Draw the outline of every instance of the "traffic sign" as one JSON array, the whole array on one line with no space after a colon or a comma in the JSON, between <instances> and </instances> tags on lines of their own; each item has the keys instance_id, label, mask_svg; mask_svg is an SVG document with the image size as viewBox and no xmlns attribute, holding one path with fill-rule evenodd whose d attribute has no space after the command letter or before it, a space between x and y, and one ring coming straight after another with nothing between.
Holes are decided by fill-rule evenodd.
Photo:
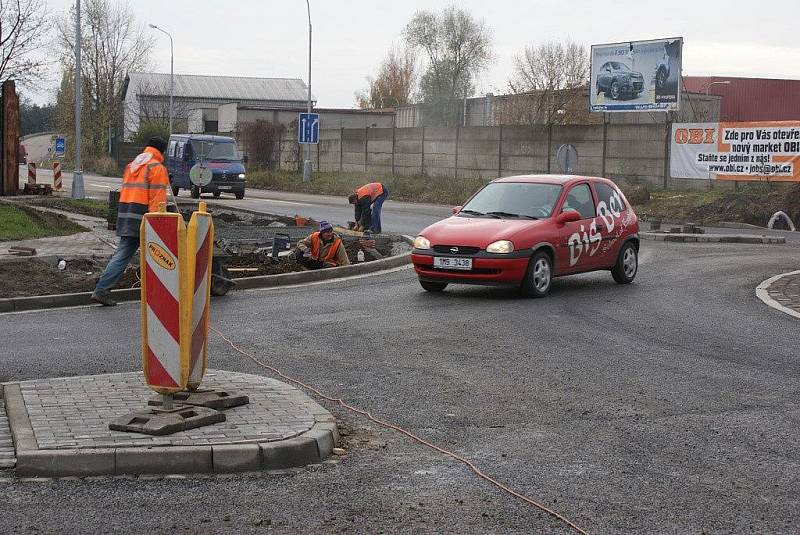
<instances>
[{"instance_id":1,"label":"traffic sign","mask_svg":"<svg viewBox=\"0 0 800 535\"><path fill-rule=\"evenodd\" d=\"M319 113L300 113L298 121L298 140L300 144L319 144Z\"/></svg>"},{"instance_id":2,"label":"traffic sign","mask_svg":"<svg viewBox=\"0 0 800 535\"><path fill-rule=\"evenodd\" d=\"M65 137L55 137L55 156L59 157L63 157L65 154L66 146Z\"/></svg>"}]
</instances>

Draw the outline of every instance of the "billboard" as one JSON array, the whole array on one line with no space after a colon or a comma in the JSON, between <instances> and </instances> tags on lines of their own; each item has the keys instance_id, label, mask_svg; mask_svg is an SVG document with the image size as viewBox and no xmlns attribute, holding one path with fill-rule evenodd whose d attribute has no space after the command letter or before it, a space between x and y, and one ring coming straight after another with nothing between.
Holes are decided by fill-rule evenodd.
<instances>
[{"instance_id":1,"label":"billboard","mask_svg":"<svg viewBox=\"0 0 800 535\"><path fill-rule=\"evenodd\" d=\"M590 91L590 110L594 112L675 111L679 109L681 88L682 37L656 40L597 45L591 46Z\"/></svg>"},{"instance_id":2,"label":"billboard","mask_svg":"<svg viewBox=\"0 0 800 535\"><path fill-rule=\"evenodd\" d=\"M751 181L777 181L787 182L800 181L800 121L756 122L682 123L673 123L670 156L670 171L673 178Z\"/></svg>"}]
</instances>

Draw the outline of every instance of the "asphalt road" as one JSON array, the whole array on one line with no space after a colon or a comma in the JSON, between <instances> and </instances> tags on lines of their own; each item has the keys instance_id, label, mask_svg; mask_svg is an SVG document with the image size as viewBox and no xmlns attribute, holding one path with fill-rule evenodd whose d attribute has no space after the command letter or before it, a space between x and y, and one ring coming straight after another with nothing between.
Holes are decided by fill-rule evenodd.
<instances>
[{"instance_id":1,"label":"asphalt road","mask_svg":"<svg viewBox=\"0 0 800 535\"><path fill-rule=\"evenodd\" d=\"M213 302L212 323L273 366L468 457L488 474L559 511L591 533L797 533L800 525L800 423L797 320L765 306L755 295L754 286L773 274L798 269L800 248L791 246L643 243L640 275L632 286L616 286L606 271L556 280L551 295L542 300L521 299L514 291L455 286L438 295L421 291L411 270L315 286L232 293ZM348 452L341 462L285 475L268 474L157 480L112 478L96 480L0 483L0 532L209 532L358 533L568 533L563 525L476 479L462 465L328 405L347 428ZM114 309L88 308L0 316L0 381L138 370L138 305L120 305ZM211 367L260 374L265 372L214 337L211 342Z\"/></svg>"}]
</instances>

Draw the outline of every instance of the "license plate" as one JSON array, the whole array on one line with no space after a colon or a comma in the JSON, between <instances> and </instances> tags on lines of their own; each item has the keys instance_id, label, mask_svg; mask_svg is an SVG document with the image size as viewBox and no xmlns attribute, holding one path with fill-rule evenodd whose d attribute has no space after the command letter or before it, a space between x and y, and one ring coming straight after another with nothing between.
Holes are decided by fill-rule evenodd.
<instances>
[{"instance_id":1,"label":"license plate","mask_svg":"<svg viewBox=\"0 0 800 535\"><path fill-rule=\"evenodd\" d=\"M461 270L472 270L472 258L440 257L434 257L434 268L442 269Z\"/></svg>"},{"instance_id":2,"label":"license plate","mask_svg":"<svg viewBox=\"0 0 800 535\"><path fill-rule=\"evenodd\" d=\"M230 186L219 186L218 189L221 190L230 190L233 188Z\"/></svg>"}]
</instances>

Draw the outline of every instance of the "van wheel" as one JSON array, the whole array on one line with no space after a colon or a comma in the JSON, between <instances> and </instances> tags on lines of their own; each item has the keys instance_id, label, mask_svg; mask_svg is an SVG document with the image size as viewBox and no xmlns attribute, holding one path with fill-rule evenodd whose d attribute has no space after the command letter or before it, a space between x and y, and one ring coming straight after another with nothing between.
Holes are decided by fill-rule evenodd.
<instances>
[{"instance_id":1,"label":"van wheel","mask_svg":"<svg viewBox=\"0 0 800 535\"><path fill-rule=\"evenodd\" d=\"M177 197L179 194L180 188L177 186L172 186L172 190L173 196Z\"/></svg>"},{"instance_id":2,"label":"van wheel","mask_svg":"<svg viewBox=\"0 0 800 535\"><path fill-rule=\"evenodd\" d=\"M217 191L213 192L213 197L215 198L219 198L221 196L221 192L220 191Z\"/></svg>"},{"instance_id":3,"label":"van wheel","mask_svg":"<svg viewBox=\"0 0 800 535\"><path fill-rule=\"evenodd\" d=\"M638 255L635 244L628 242L620 250L616 264L611 271L613 279L619 284L628 284L633 281L638 271Z\"/></svg>"},{"instance_id":4,"label":"van wheel","mask_svg":"<svg viewBox=\"0 0 800 535\"><path fill-rule=\"evenodd\" d=\"M552 262L549 255L543 251L539 251L530 260L526 274L522 284L522 289L525 295L536 298L543 297L549 292L552 281Z\"/></svg>"},{"instance_id":5,"label":"van wheel","mask_svg":"<svg viewBox=\"0 0 800 535\"><path fill-rule=\"evenodd\" d=\"M235 192L235 195L236 199L243 199L245 195L245 192L243 191L239 192Z\"/></svg>"},{"instance_id":6,"label":"van wheel","mask_svg":"<svg viewBox=\"0 0 800 535\"><path fill-rule=\"evenodd\" d=\"M200 189L198 186L194 185L191 188L191 197L194 199L198 199L200 196Z\"/></svg>"},{"instance_id":7,"label":"van wheel","mask_svg":"<svg viewBox=\"0 0 800 535\"><path fill-rule=\"evenodd\" d=\"M423 289L429 292L441 292L447 287L447 283L434 282L419 280L420 284Z\"/></svg>"}]
</instances>

